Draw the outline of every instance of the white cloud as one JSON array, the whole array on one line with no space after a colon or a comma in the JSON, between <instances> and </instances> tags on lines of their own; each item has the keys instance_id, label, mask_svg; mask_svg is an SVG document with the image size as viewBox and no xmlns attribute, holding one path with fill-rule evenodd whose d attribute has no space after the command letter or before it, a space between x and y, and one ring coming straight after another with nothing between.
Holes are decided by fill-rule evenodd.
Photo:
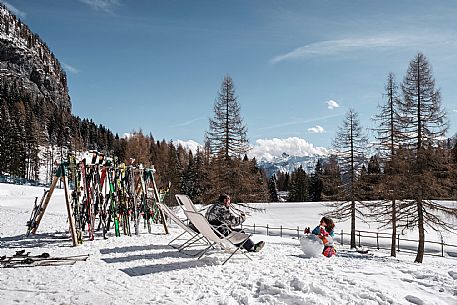
<instances>
[{"instance_id":1,"label":"white cloud","mask_svg":"<svg viewBox=\"0 0 457 305\"><path fill-rule=\"evenodd\" d=\"M173 143L177 146L180 145L184 147L187 150L191 150L194 154L195 152L196 154L198 147L201 151L203 147L204 146L193 140L184 141L182 140L177 140Z\"/></svg>"},{"instance_id":2,"label":"white cloud","mask_svg":"<svg viewBox=\"0 0 457 305\"><path fill-rule=\"evenodd\" d=\"M328 109L334 110L332 109L336 108L340 107L340 106L337 102L333 100L330 100L326 102Z\"/></svg>"},{"instance_id":3,"label":"white cloud","mask_svg":"<svg viewBox=\"0 0 457 305\"><path fill-rule=\"evenodd\" d=\"M285 152L290 155L298 156L323 155L327 155L329 152L329 150L323 147L314 147L314 145L308 142L304 139L296 137L291 137L284 139L275 138L269 139L257 139L248 155L251 158L256 157L257 160L264 159L271 161L272 158L276 156L281 156Z\"/></svg>"},{"instance_id":4,"label":"white cloud","mask_svg":"<svg viewBox=\"0 0 457 305\"><path fill-rule=\"evenodd\" d=\"M113 11L116 7L120 5L120 1L118 0L79 0L82 2L88 5L93 9L97 11L102 11L108 13L113 13Z\"/></svg>"},{"instance_id":5,"label":"white cloud","mask_svg":"<svg viewBox=\"0 0 457 305\"><path fill-rule=\"evenodd\" d=\"M349 38L336 40L322 41L311 43L297 48L287 53L274 57L270 62L275 63L285 60L290 60L309 57L311 56L332 55L344 52L352 52L360 50L378 48L388 48L409 47L413 47L417 44L418 38L412 36L390 35L361 38Z\"/></svg>"},{"instance_id":6,"label":"white cloud","mask_svg":"<svg viewBox=\"0 0 457 305\"><path fill-rule=\"evenodd\" d=\"M3 3L4 3L8 10L12 12L12 13L18 17L23 19L26 18L26 13L22 11L5 1L0 1Z\"/></svg>"},{"instance_id":7,"label":"white cloud","mask_svg":"<svg viewBox=\"0 0 457 305\"><path fill-rule=\"evenodd\" d=\"M177 124L177 126L179 126L183 127L191 125L196 122L201 120L208 119L205 117L199 117L192 119L188 121Z\"/></svg>"},{"instance_id":8,"label":"white cloud","mask_svg":"<svg viewBox=\"0 0 457 305\"><path fill-rule=\"evenodd\" d=\"M325 131L323 127L319 125L315 125L317 126L309 128L306 130L311 133L325 133Z\"/></svg>"},{"instance_id":9,"label":"white cloud","mask_svg":"<svg viewBox=\"0 0 457 305\"><path fill-rule=\"evenodd\" d=\"M72 66L65 63L62 63L63 66L66 71L71 73L76 74L80 72L78 69Z\"/></svg>"},{"instance_id":10,"label":"white cloud","mask_svg":"<svg viewBox=\"0 0 457 305\"><path fill-rule=\"evenodd\" d=\"M457 109L454 109L453 112L457 113Z\"/></svg>"},{"instance_id":11,"label":"white cloud","mask_svg":"<svg viewBox=\"0 0 457 305\"><path fill-rule=\"evenodd\" d=\"M301 125L309 123L318 121L325 120L341 116L344 114L333 114L331 115L324 116L318 117L313 117L312 119L300 120L290 121L282 123L275 124L273 125L269 125L265 127L260 128L259 130L267 130L285 127L295 125Z\"/></svg>"}]
</instances>

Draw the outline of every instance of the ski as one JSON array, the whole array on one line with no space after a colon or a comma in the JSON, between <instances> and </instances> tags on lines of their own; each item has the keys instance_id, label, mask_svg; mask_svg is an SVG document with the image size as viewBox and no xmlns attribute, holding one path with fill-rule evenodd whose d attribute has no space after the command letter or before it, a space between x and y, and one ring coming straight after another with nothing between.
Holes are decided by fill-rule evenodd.
<instances>
[{"instance_id":1,"label":"ski","mask_svg":"<svg viewBox=\"0 0 457 305\"><path fill-rule=\"evenodd\" d=\"M0 260L0 264L4 262L15 261L29 261L50 260L68 260L85 261L88 259L89 255L85 255L62 256L55 257L47 256L46 257L40 256L26 256L22 257L18 256L8 257L2 260Z\"/></svg>"},{"instance_id":2,"label":"ski","mask_svg":"<svg viewBox=\"0 0 457 305\"><path fill-rule=\"evenodd\" d=\"M75 264L78 260L40 260L36 261L29 261L25 262L19 261L12 261L5 264L1 264L0 268L18 268L27 267L48 266L56 266L67 265L71 265Z\"/></svg>"},{"instance_id":3,"label":"ski","mask_svg":"<svg viewBox=\"0 0 457 305\"><path fill-rule=\"evenodd\" d=\"M37 204L37 201L38 197L35 198L34 208L32 210L31 215L29 220L26 224L27 228L26 236L28 237L33 229L37 227L37 221L36 221L38 217L42 211L43 203L48 194L49 190L44 190L44 193L41 199L39 204Z\"/></svg>"},{"instance_id":4,"label":"ski","mask_svg":"<svg viewBox=\"0 0 457 305\"><path fill-rule=\"evenodd\" d=\"M39 255L29 255L29 252L25 252L25 250L15 252L17 253L10 257L4 256L0 257L0 268L11 268L32 266L63 265L73 264L79 261L86 261L89 256L88 254L80 255L65 256L55 257L51 257L50 254L45 252Z\"/></svg>"}]
</instances>

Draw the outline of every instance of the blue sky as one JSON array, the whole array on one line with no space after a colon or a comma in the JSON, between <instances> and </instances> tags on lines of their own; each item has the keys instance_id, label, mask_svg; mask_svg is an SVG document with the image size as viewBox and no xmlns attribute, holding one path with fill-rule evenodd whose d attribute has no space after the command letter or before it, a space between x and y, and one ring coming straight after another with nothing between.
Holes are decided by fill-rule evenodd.
<instances>
[{"instance_id":1,"label":"blue sky","mask_svg":"<svg viewBox=\"0 0 457 305\"><path fill-rule=\"evenodd\" d=\"M437 87L441 89L442 99L451 123L449 137L456 133L457 111L457 75L457 3L453 1L430 1L416 0L400 1L260 0L214 1L156 0L152 1L102 0L0 0L5 3L36 33L46 42L67 71L73 113L106 126L119 135L141 129L159 139L203 142L204 133L208 128L208 118L213 115L213 103L225 74L233 78L243 118L248 127L248 137L260 156L264 152L275 154L285 151L291 154L330 148L332 140L348 109L353 108L359 113L362 125L368 129L374 127L371 117L377 113L377 105L383 102L383 89L388 73L393 72L399 81L403 79L410 60L420 51L426 55L432 65Z\"/></svg>"}]
</instances>

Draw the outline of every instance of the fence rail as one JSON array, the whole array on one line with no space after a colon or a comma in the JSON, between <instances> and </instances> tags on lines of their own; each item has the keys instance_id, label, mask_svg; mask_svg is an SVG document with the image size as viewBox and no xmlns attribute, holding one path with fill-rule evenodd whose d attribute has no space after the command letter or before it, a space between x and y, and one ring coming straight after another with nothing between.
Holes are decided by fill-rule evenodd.
<instances>
[{"instance_id":1,"label":"fence rail","mask_svg":"<svg viewBox=\"0 0 457 305\"><path fill-rule=\"evenodd\" d=\"M24 178L16 177L12 176L0 175L0 183L16 184L21 185L41 186L49 186L49 184L45 184L38 181Z\"/></svg>"},{"instance_id":2,"label":"fence rail","mask_svg":"<svg viewBox=\"0 0 457 305\"><path fill-rule=\"evenodd\" d=\"M281 226L277 227L273 227L269 225L245 225L241 224L241 229L248 229L250 233L257 234L265 234L268 236L278 236L282 237L287 236L294 236L299 239L305 228L306 227L301 227L292 228ZM388 247L379 241L383 239L392 239L391 234L382 232L376 232L360 230L356 230L357 245L360 247L364 246L378 249L385 249L389 250L390 246ZM445 252L450 257L457 258L457 245L445 243L443 237L440 241L433 241L425 240L425 245L432 245L431 247L426 247L424 254L444 257ZM402 239L400 234L397 234L396 241L396 252L413 252L417 248L413 245L409 244L405 244L405 242L418 244L418 240L403 238ZM339 243L342 245L349 243L350 233L345 233L342 229L341 232L335 232L335 236L339 236ZM433 248L433 244L438 246L438 248ZM445 251L445 249L451 248L451 250Z\"/></svg>"}]
</instances>

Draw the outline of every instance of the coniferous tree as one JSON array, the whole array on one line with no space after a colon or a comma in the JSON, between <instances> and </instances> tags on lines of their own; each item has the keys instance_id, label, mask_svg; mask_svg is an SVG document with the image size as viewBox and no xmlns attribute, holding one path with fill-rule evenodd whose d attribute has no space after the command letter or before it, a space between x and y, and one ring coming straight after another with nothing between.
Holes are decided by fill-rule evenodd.
<instances>
[{"instance_id":1,"label":"coniferous tree","mask_svg":"<svg viewBox=\"0 0 457 305\"><path fill-rule=\"evenodd\" d=\"M431 162L441 162L433 159L438 157L435 148L448 129L448 123L445 111L441 105L441 98L439 90L435 89L435 83L430 65L427 59L422 53L418 53L410 63L405 77L402 84L402 88L404 99L402 112L406 118L405 133L408 137L404 141L406 147L412 152L409 154L411 167L407 176L410 182L409 195L412 200L407 200L403 217L408 217L410 226L417 227L419 234L419 242L415 262L422 263L425 247L425 225L435 229L452 229L452 224L440 217L437 212L457 217L457 209L450 208L442 205L432 199L437 185L435 175L430 165Z\"/></svg>"},{"instance_id":2,"label":"coniferous tree","mask_svg":"<svg viewBox=\"0 0 457 305\"><path fill-rule=\"evenodd\" d=\"M126 158L123 162L129 163L127 158L131 158L135 159L135 164L141 164L146 167L151 167L150 159L147 153L150 151L150 147L151 143L149 139L143 135L141 130L138 132L133 132L129 138L126 144Z\"/></svg>"},{"instance_id":3,"label":"coniferous tree","mask_svg":"<svg viewBox=\"0 0 457 305\"><path fill-rule=\"evenodd\" d=\"M231 156L241 157L248 151L247 128L241 117L239 104L235 95L235 90L231 76L225 76L216 100L214 107L214 118L209 120L209 130L206 134L205 137L212 154L222 154L227 159Z\"/></svg>"},{"instance_id":4,"label":"coniferous tree","mask_svg":"<svg viewBox=\"0 0 457 305\"><path fill-rule=\"evenodd\" d=\"M436 144L436 141L444 136L448 128L447 114L441 104L441 95L439 90L435 89L435 82L430 64L424 54L418 53L410 63L405 77L402 83L402 90L404 100L402 104L402 115L407 117L404 125L406 137L403 143L408 145L416 151L420 151L421 148Z\"/></svg>"},{"instance_id":5,"label":"coniferous tree","mask_svg":"<svg viewBox=\"0 0 457 305\"><path fill-rule=\"evenodd\" d=\"M13 121L14 123L12 143L13 147L13 158L12 163L11 174L17 177L25 177L26 167L26 135L25 124L26 118L25 107L23 101L17 101L11 105L12 107L9 113L16 113Z\"/></svg>"},{"instance_id":6,"label":"coniferous tree","mask_svg":"<svg viewBox=\"0 0 457 305\"><path fill-rule=\"evenodd\" d=\"M113 154L120 160L125 160L127 156L126 155L127 146L127 142L125 138L119 138L118 134L116 134L114 143L113 148ZM152 164L154 164L153 161Z\"/></svg>"},{"instance_id":7,"label":"coniferous tree","mask_svg":"<svg viewBox=\"0 0 457 305\"><path fill-rule=\"evenodd\" d=\"M181 161L179 158L176 148L171 141L168 145L169 149L168 148L168 153L165 170L163 171L162 180L162 184L170 183L169 198L175 198L175 194L178 194L182 187L181 184L182 180L183 168Z\"/></svg>"},{"instance_id":8,"label":"coniferous tree","mask_svg":"<svg viewBox=\"0 0 457 305\"><path fill-rule=\"evenodd\" d=\"M38 134L39 128L36 119L30 107L27 112L27 118L25 122L26 144L26 172L25 176L27 179L38 180L39 164L39 138Z\"/></svg>"},{"instance_id":9,"label":"coniferous tree","mask_svg":"<svg viewBox=\"0 0 457 305\"><path fill-rule=\"evenodd\" d=\"M208 187L209 182L207 178L206 168L205 168L203 152L198 148L194 158L193 153L189 152L189 161L187 169L183 173L183 179L181 187L182 193L188 195L193 202L199 204L204 204L204 195L205 191Z\"/></svg>"},{"instance_id":10,"label":"coniferous tree","mask_svg":"<svg viewBox=\"0 0 457 305\"><path fill-rule=\"evenodd\" d=\"M248 186L242 197L244 202L264 202L268 201L269 197L268 186L268 179L263 169L261 169L257 166L257 162L255 158L249 160L246 154L242 163L243 169L244 167L242 178L242 186Z\"/></svg>"},{"instance_id":11,"label":"coniferous tree","mask_svg":"<svg viewBox=\"0 0 457 305\"><path fill-rule=\"evenodd\" d=\"M323 185L322 176L324 172L324 171L321 158L319 159L316 164L314 171L311 176L309 180L309 200L313 202L318 202L322 200Z\"/></svg>"},{"instance_id":12,"label":"coniferous tree","mask_svg":"<svg viewBox=\"0 0 457 305\"><path fill-rule=\"evenodd\" d=\"M342 184L341 179L341 170L336 155L331 155L328 159L323 165L323 172L321 176L323 184L322 195L322 199L326 201L334 200L338 200L339 186Z\"/></svg>"},{"instance_id":13,"label":"coniferous tree","mask_svg":"<svg viewBox=\"0 0 457 305\"><path fill-rule=\"evenodd\" d=\"M278 191L283 191L281 192L288 191L289 189L290 176L288 172L283 172L279 171L276 173L277 181Z\"/></svg>"},{"instance_id":14,"label":"coniferous tree","mask_svg":"<svg viewBox=\"0 0 457 305\"><path fill-rule=\"evenodd\" d=\"M381 177L381 168L379 163L379 159L377 155L375 155L370 157L368 161L367 168L363 165L360 178L361 196L362 200L373 200L385 197L380 194L380 189L379 185Z\"/></svg>"},{"instance_id":15,"label":"coniferous tree","mask_svg":"<svg viewBox=\"0 0 457 305\"><path fill-rule=\"evenodd\" d=\"M397 216L399 207L398 200L401 196L402 189L400 181L402 180L400 167L405 163L397 156L397 152L406 136L404 129L404 125L406 121L401 111L402 105L394 75L390 73L387 78L384 95L386 100L385 104L379 107L379 113L375 116L378 126L375 130L376 134L376 147L384 169L383 175L376 178L380 183L376 187L371 189L377 192L379 197L383 199L370 205L372 209L372 215L377 221L381 223L381 227L386 227L390 225L392 229L391 242L391 256L396 256Z\"/></svg>"},{"instance_id":16,"label":"coniferous tree","mask_svg":"<svg viewBox=\"0 0 457 305\"><path fill-rule=\"evenodd\" d=\"M6 100L1 100L0 109L0 158L3 162L0 162L0 174L9 173L12 161L12 156L13 152L12 141L13 136L12 132L13 130L11 127L13 123L10 116L9 109L8 105Z\"/></svg>"},{"instance_id":17,"label":"coniferous tree","mask_svg":"<svg viewBox=\"0 0 457 305\"><path fill-rule=\"evenodd\" d=\"M358 172L364 161L364 154L367 142L367 138L362 131L359 121L358 115L354 110L349 110L342 125L339 128L333 143L337 152L338 160L342 169L344 182L339 189L339 196L343 200L329 204L333 209L329 215L339 220L351 219L351 249L356 247L355 231L356 229L356 218L364 215L358 205L361 205L360 198L360 184L358 184Z\"/></svg>"},{"instance_id":18,"label":"coniferous tree","mask_svg":"<svg viewBox=\"0 0 457 305\"><path fill-rule=\"evenodd\" d=\"M273 174L269 179L268 186L270 197L270 201L273 202L279 202L278 191L277 184L276 175Z\"/></svg>"},{"instance_id":19,"label":"coniferous tree","mask_svg":"<svg viewBox=\"0 0 457 305\"><path fill-rule=\"evenodd\" d=\"M255 161L250 161L245 154L248 150L247 133L247 129L241 118L240 110L232 80L229 76L226 76L223 82L214 106L214 118L209 120L209 130L205 136L205 149L211 157L209 163L209 178L211 184L205 197L208 200L214 201L220 193L229 193L233 199L232 201L242 201L251 202L263 199L267 200L267 185L264 175L256 166ZM240 159L244 156L244 160Z\"/></svg>"},{"instance_id":20,"label":"coniferous tree","mask_svg":"<svg viewBox=\"0 0 457 305\"><path fill-rule=\"evenodd\" d=\"M190 199L194 202L194 198L199 195L197 189L196 191L195 182L195 165L193 155L191 151L189 153L189 161L187 166L183 171L182 175L181 188L181 193L188 195Z\"/></svg>"},{"instance_id":21,"label":"coniferous tree","mask_svg":"<svg viewBox=\"0 0 457 305\"><path fill-rule=\"evenodd\" d=\"M308 201L308 177L305 171L302 166L300 166L292 172L291 177L289 192L288 201L297 202L303 202Z\"/></svg>"}]
</instances>

